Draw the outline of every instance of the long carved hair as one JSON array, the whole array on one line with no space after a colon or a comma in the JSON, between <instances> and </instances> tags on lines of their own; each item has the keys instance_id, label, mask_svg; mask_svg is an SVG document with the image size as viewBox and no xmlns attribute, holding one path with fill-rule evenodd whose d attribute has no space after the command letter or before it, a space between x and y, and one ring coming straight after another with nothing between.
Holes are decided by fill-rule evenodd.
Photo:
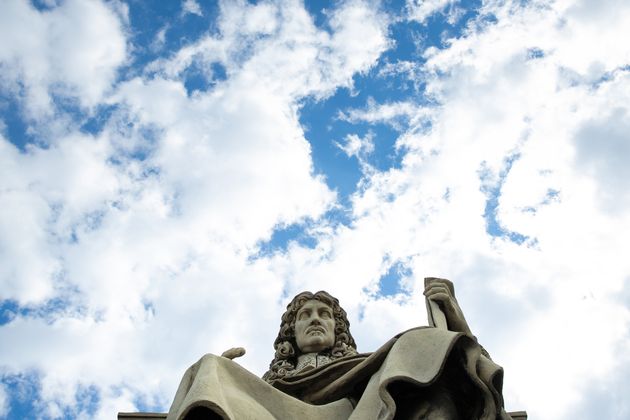
<instances>
[{"instance_id":1,"label":"long carved hair","mask_svg":"<svg viewBox=\"0 0 630 420\"><path fill-rule=\"evenodd\" d=\"M270 364L270 368L263 376L264 380L271 383L286 376L291 376L295 371L299 350L295 337L295 324L298 310L309 300L317 300L329 306L332 310L335 323L335 342L332 348L323 352L332 359L357 354L355 342L349 330L349 323L346 312L341 307L338 300L325 291L320 291L314 294L310 292L303 292L294 297L292 301L288 304L287 309L282 316L279 334L274 342L275 355Z\"/></svg>"}]
</instances>

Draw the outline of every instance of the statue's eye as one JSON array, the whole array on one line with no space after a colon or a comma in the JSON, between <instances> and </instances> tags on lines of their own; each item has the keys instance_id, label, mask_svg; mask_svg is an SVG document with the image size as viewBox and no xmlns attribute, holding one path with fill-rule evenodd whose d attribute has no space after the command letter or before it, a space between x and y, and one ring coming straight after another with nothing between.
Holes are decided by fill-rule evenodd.
<instances>
[{"instance_id":1,"label":"statue's eye","mask_svg":"<svg viewBox=\"0 0 630 420\"><path fill-rule=\"evenodd\" d=\"M325 310L326 311L322 311L320 315L323 318L331 319L332 315L329 311Z\"/></svg>"},{"instance_id":2,"label":"statue's eye","mask_svg":"<svg viewBox=\"0 0 630 420\"><path fill-rule=\"evenodd\" d=\"M298 315L298 319L302 320L307 319L310 315L309 311L305 310L303 311L301 311Z\"/></svg>"}]
</instances>

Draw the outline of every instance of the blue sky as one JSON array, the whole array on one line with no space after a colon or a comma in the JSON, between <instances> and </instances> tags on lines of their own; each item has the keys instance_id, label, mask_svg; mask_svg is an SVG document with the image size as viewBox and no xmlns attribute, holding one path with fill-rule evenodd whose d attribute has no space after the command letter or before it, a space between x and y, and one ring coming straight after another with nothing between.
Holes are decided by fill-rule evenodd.
<instances>
[{"instance_id":1,"label":"blue sky","mask_svg":"<svg viewBox=\"0 0 630 420\"><path fill-rule=\"evenodd\" d=\"M242 345L248 352L238 363L261 375L271 359L279 317L289 298L300 291L325 289L337 296L348 313L360 351L371 351L401 330L426 323L422 278L432 276L453 279L458 297L474 333L506 372L504 392L507 410L528 410L532 419L627 418L629 414L627 373L630 368L630 242L630 46L630 6L616 0L466 1L451 0L245 1L5 0L0 7L0 418L109 419L119 411L167 411L183 371L203 354Z\"/></svg>"}]
</instances>

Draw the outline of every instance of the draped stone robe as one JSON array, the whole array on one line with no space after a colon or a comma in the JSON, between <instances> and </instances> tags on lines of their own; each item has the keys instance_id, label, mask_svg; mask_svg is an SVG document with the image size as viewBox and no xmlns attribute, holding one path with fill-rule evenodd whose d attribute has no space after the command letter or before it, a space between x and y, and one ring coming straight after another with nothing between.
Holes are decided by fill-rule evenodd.
<instances>
[{"instance_id":1,"label":"draped stone robe","mask_svg":"<svg viewBox=\"0 0 630 420\"><path fill-rule=\"evenodd\" d=\"M183 377L168 415L167 420L188 420L205 413L218 419L231 420L255 419L262 420L307 419L320 420L372 420L419 418L427 402L447 396L456 406L460 419L505 420L512 418L503 410L502 389L502 369L483 354L482 349L473 338L465 334L432 327L420 327L399 334L373 353L346 357L316 368L274 381L272 386L231 360L209 354L204 356L187 370Z\"/></svg>"}]
</instances>

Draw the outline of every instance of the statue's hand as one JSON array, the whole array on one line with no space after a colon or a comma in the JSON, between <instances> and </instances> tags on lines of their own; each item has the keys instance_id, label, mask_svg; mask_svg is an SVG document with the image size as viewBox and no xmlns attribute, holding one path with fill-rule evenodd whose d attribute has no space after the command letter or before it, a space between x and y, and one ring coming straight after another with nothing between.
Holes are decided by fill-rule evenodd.
<instances>
[{"instance_id":1,"label":"statue's hand","mask_svg":"<svg viewBox=\"0 0 630 420\"><path fill-rule=\"evenodd\" d=\"M427 300L436 303L443 312L447 322L449 331L463 332L472 337L471 331L465 319L462 311L454 295L454 290L451 282L445 279L431 278L425 282L425 289L424 294Z\"/></svg>"},{"instance_id":2,"label":"statue's hand","mask_svg":"<svg viewBox=\"0 0 630 420\"><path fill-rule=\"evenodd\" d=\"M232 348L222 353L221 357L223 357L227 358L231 360L235 358L243 356L246 352L245 348L239 347L235 347L237 348Z\"/></svg>"}]
</instances>

